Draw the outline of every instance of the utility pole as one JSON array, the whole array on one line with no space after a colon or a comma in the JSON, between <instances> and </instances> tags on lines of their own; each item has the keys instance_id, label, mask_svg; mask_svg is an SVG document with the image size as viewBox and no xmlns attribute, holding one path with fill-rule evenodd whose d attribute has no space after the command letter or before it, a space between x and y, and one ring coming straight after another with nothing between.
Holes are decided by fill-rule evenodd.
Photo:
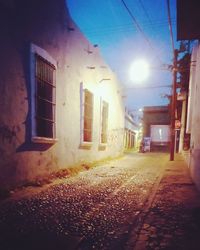
<instances>
[{"instance_id":1,"label":"utility pole","mask_svg":"<svg viewBox=\"0 0 200 250\"><path fill-rule=\"evenodd\" d=\"M176 49L174 49L173 67L173 74L172 91L171 108L171 134L170 151L170 161L172 161L174 160L175 144L175 123L176 105L177 93L176 93L177 75L177 64L178 50Z\"/></svg>"}]
</instances>

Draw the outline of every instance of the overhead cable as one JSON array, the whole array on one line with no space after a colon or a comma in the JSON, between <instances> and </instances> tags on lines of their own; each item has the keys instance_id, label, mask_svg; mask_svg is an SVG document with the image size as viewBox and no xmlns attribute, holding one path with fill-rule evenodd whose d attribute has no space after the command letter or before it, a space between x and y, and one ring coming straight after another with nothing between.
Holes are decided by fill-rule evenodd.
<instances>
[{"instance_id":1,"label":"overhead cable","mask_svg":"<svg viewBox=\"0 0 200 250\"><path fill-rule=\"evenodd\" d=\"M175 48L174 43L173 33L172 28L171 16L170 9L170 4L169 0L165 0L167 1L167 9L168 21L169 25L170 37L172 49L173 50L172 53L174 55Z\"/></svg>"},{"instance_id":2,"label":"overhead cable","mask_svg":"<svg viewBox=\"0 0 200 250\"><path fill-rule=\"evenodd\" d=\"M144 5L142 0L138 0L146 16L148 20L151 25L152 28L153 26L153 24L147 10L146 9Z\"/></svg>"},{"instance_id":3,"label":"overhead cable","mask_svg":"<svg viewBox=\"0 0 200 250\"><path fill-rule=\"evenodd\" d=\"M125 23L127 24L119 25L115 25L104 27L88 28L85 29L85 32L87 32L87 34L91 34L95 33L96 34L104 32L112 32L120 30L122 31L124 30L128 30L133 27L132 24L133 23ZM167 20L157 21L152 22L152 26L155 27L161 27L167 25L168 25L168 18ZM143 27L147 27L149 26L149 22L144 22L143 25ZM172 22L173 25L175 25L175 19L173 19Z\"/></svg>"},{"instance_id":4,"label":"overhead cable","mask_svg":"<svg viewBox=\"0 0 200 250\"><path fill-rule=\"evenodd\" d=\"M133 22L138 30L143 36L150 48L154 51L155 51L155 50L150 41L146 35L143 31L141 27L135 17L130 10L126 4L124 0L121 0L123 4L130 16L132 18ZM158 60L160 63L161 65L162 63L162 62L158 56L156 56Z\"/></svg>"}]
</instances>

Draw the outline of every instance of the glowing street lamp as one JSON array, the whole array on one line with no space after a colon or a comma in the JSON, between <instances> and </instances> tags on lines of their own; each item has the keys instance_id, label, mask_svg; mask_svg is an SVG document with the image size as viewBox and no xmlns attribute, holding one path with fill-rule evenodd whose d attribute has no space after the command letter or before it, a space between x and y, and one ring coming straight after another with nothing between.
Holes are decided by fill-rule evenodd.
<instances>
[{"instance_id":1,"label":"glowing street lamp","mask_svg":"<svg viewBox=\"0 0 200 250\"><path fill-rule=\"evenodd\" d=\"M146 79L148 78L149 74L149 65L146 60L141 59L139 60L138 60L132 63L130 69L130 78L133 82L138 83L142 82Z\"/></svg>"}]
</instances>

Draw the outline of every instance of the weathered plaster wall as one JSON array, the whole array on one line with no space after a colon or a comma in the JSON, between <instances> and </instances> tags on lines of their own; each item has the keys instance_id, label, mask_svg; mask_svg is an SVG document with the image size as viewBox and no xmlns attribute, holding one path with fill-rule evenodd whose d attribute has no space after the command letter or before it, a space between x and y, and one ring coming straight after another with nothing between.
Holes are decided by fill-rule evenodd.
<instances>
[{"instance_id":1,"label":"weathered plaster wall","mask_svg":"<svg viewBox=\"0 0 200 250\"><path fill-rule=\"evenodd\" d=\"M200 48L199 44L194 47L192 56L191 61L192 61L191 65L189 91L188 109L187 124L187 132L191 133L190 157L189 164L190 169L192 177L198 188L200 191L200 107L200 72Z\"/></svg>"},{"instance_id":2,"label":"weathered plaster wall","mask_svg":"<svg viewBox=\"0 0 200 250\"><path fill-rule=\"evenodd\" d=\"M17 185L27 180L31 180L37 176L41 175L85 161L93 161L116 156L122 153L123 149L124 121L124 110L119 93L119 82L113 73L100 56L98 48L92 46L83 35L71 20L67 11L64 0L48 0L40 1L12 0L7 5L5 1L0 1L0 25L1 29L0 44L1 44L0 51L2 63L0 70L0 171L0 186L8 187ZM30 119L30 43L33 43L45 50L57 61L56 86L56 135L59 141L53 145L49 145L35 144L31 142ZM94 113L93 136L93 144L90 150L80 149L80 82L94 94ZM108 130L108 142L105 150L99 152L100 116L100 96L109 103ZM100 81L105 78L111 80L107 81ZM87 67L95 67L93 70Z\"/></svg>"}]
</instances>

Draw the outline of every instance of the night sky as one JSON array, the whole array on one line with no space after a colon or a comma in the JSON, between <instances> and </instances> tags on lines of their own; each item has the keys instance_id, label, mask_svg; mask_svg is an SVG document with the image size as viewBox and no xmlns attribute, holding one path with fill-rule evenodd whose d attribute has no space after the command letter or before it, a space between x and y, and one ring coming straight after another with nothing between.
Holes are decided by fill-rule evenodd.
<instances>
[{"instance_id":1,"label":"night sky","mask_svg":"<svg viewBox=\"0 0 200 250\"><path fill-rule=\"evenodd\" d=\"M126 106L131 110L137 109L144 106L165 105L169 103L168 99L161 96L164 94L169 94L171 90L169 87L155 88L144 88L144 86L168 85L172 84L171 73L160 69L163 64L172 64L172 52L167 13L167 2L164 0L124 0L135 19L141 28L142 32L138 30L127 10L121 0L89 0L85 1L79 0L67 0L69 10L73 19L90 42L99 46L101 53L105 60L117 75L121 82L124 89L123 94ZM132 62L141 58L145 58L153 68L151 74L145 82L139 85L130 81L129 74L129 69ZM174 39L176 42L176 0L170 0L172 28L173 26Z\"/></svg>"}]
</instances>

